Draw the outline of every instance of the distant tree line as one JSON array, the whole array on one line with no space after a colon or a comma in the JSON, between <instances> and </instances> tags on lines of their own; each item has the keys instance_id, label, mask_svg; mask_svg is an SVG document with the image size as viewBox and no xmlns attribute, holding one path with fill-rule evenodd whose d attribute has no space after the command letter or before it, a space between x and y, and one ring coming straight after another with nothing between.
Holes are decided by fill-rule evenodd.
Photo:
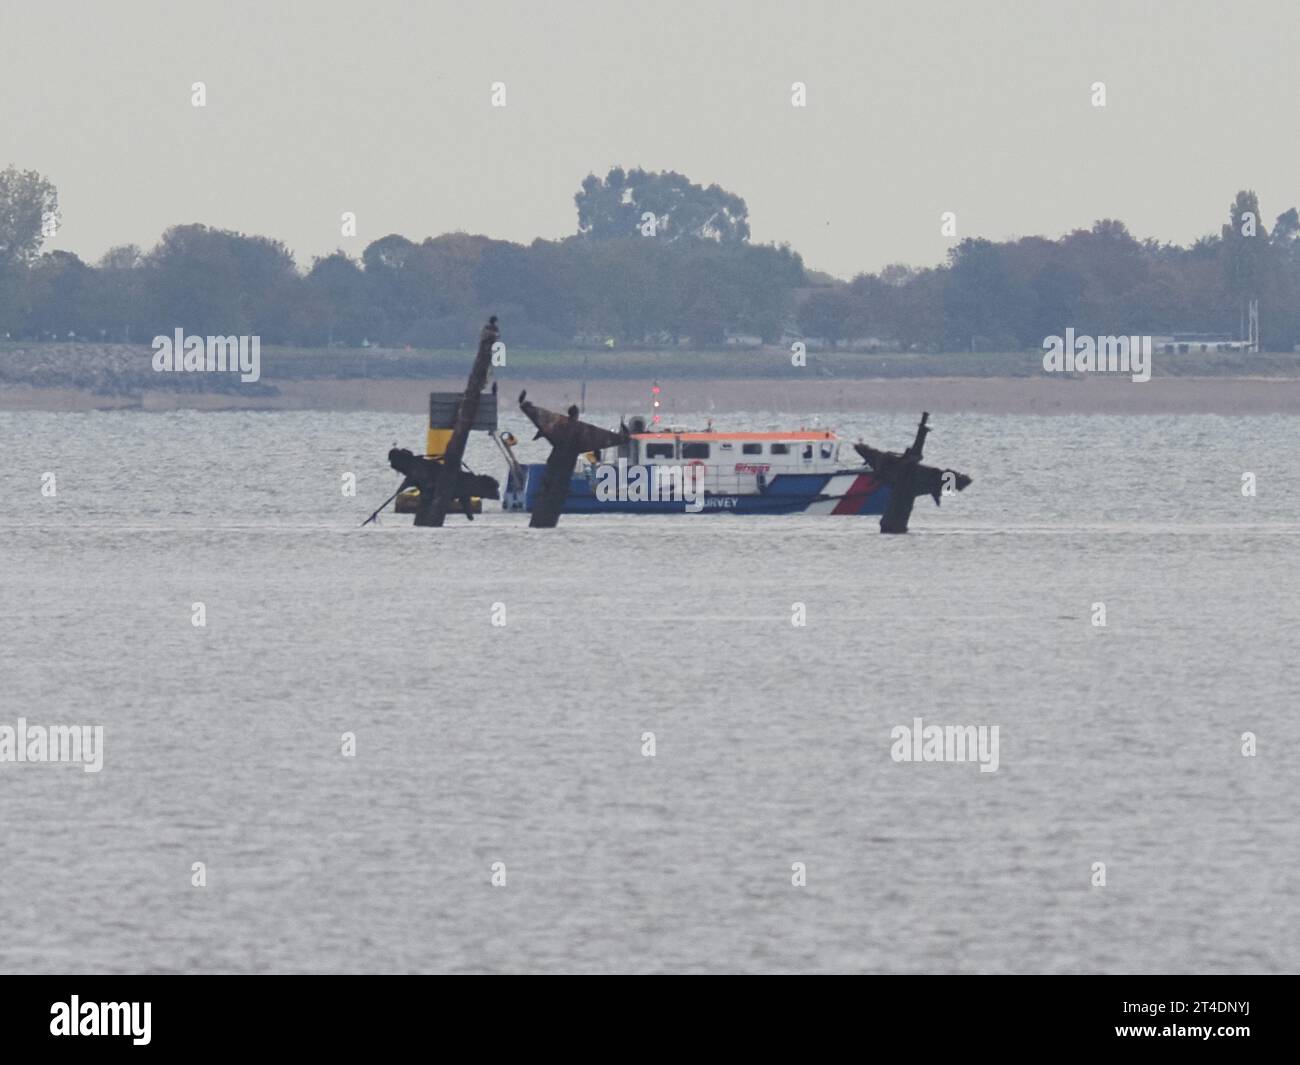
<instances>
[{"instance_id":1,"label":"distant tree line","mask_svg":"<svg viewBox=\"0 0 1300 1065\"><path fill-rule=\"evenodd\" d=\"M40 251L57 224L57 193L39 173L0 170L0 337L144 342L177 328L203 335L259 334L264 344L456 347L472 342L488 310L501 316L510 344L559 349L613 340L619 347L720 346L731 336L780 343L802 336L838 343L865 341L911 350L1013 350L1033 347L1068 326L1092 334L1202 332L1238 335L1249 299L1258 297L1264 346L1288 350L1300 340L1300 220L1294 207L1265 227L1254 192L1239 192L1220 231L1186 248L1133 238L1122 223L1108 219L1055 240L1033 236L999 243L969 238L954 246L945 265L929 268L893 266L843 282L805 270L801 257L786 246L752 244L745 200L718 187L693 185L683 175L613 168L604 179L588 176L575 197L579 231L567 239L524 245L456 232L415 242L395 233L372 242L357 259L341 250L316 259L303 273L283 242L192 224L173 227L147 253L132 244L113 248L94 266L65 251Z\"/></svg>"},{"instance_id":2,"label":"distant tree line","mask_svg":"<svg viewBox=\"0 0 1300 1065\"><path fill-rule=\"evenodd\" d=\"M1258 299L1261 343L1267 349L1290 351L1300 340L1300 220L1294 207L1277 217L1271 229L1265 227L1255 192L1239 191L1219 234L1202 237L1188 248L1135 239L1121 221L1104 220L1055 240L1031 236L1003 242L968 237L952 248L945 266L917 270L899 265L809 292L799 308L799 323L804 332L833 341L869 337L895 342L904 349L939 351L1021 350L1041 346L1043 339L1071 326L1087 335L1203 333L1241 336L1251 298Z\"/></svg>"}]
</instances>

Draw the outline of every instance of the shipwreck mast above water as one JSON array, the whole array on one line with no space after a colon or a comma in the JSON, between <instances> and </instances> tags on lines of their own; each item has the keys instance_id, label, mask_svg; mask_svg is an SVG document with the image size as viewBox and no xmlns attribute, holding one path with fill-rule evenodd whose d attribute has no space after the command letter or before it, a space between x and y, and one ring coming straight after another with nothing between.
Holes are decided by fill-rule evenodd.
<instances>
[{"instance_id":1,"label":"shipwreck mast above water","mask_svg":"<svg viewBox=\"0 0 1300 1065\"><path fill-rule=\"evenodd\" d=\"M451 471L452 476L440 476L432 506L423 524L440 528L444 523L446 515L456 497L457 476L462 464L467 440L476 418L482 391L488 376L493 349L500 335L496 316L492 315L481 331L478 349L457 414L451 437L442 458L443 472Z\"/></svg>"}]
</instances>

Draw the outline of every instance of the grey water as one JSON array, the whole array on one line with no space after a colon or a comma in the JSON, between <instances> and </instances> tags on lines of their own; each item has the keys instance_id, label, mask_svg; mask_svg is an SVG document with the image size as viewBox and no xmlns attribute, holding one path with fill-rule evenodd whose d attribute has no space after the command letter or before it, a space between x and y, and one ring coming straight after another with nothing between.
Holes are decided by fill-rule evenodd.
<instances>
[{"instance_id":1,"label":"grey water","mask_svg":"<svg viewBox=\"0 0 1300 1065\"><path fill-rule=\"evenodd\" d=\"M488 503L481 519L416 530L405 516L357 525L396 485L385 450L423 443L418 417L369 413L0 413L0 723L103 725L103 768L0 761L0 970L7 972L1295 972L1300 954L1300 700L1297 673L1300 417L936 417L926 457L974 476L974 485L938 508L919 500L910 536L881 537L873 517L570 517L544 532ZM1000 764L893 761L891 729L924 723L999 726ZM843 437L899 448L912 439L913 418L861 415L834 424ZM813 421L807 412L713 412L718 428L789 428ZM503 461L480 435L469 464L500 477Z\"/></svg>"}]
</instances>

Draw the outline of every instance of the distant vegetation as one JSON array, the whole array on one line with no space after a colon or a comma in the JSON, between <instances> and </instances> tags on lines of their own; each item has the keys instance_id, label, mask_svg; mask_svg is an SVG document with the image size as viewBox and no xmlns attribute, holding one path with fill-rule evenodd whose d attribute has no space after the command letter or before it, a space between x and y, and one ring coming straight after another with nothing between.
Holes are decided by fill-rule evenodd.
<instances>
[{"instance_id":1,"label":"distant vegetation","mask_svg":"<svg viewBox=\"0 0 1300 1065\"><path fill-rule=\"evenodd\" d=\"M265 344L447 348L472 343L487 311L500 315L508 342L517 347L716 348L729 342L787 344L798 338L923 352L1025 350L1069 326L1084 334L1201 332L1238 335L1249 298L1258 297L1264 347L1290 351L1300 339L1300 218L1292 207L1266 227L1254 192L1239 192L1221 229L1186 248L1133 237L1122 222L1105 220L1057 239L1027 237L1000 243L968 237L953 247L945 265L921 269L896 265L843 282L806 270L799 255L786 246L752 244L745 200L716 186L700 187L679 174L612 169L603 179L588 175L575 197L579 231L567 239L521 245L458 232L416 241L395 234L373 241L357 260L341 250L315 260L304 275L283 243L195 224L172 227L148 253L132 245L113 248L94 266L64 251L40 252L57 216L57 191L38 173L0 170L0 337L145 343L176 328L202 335L260 334Z\"/></svg>"}]
</instances>

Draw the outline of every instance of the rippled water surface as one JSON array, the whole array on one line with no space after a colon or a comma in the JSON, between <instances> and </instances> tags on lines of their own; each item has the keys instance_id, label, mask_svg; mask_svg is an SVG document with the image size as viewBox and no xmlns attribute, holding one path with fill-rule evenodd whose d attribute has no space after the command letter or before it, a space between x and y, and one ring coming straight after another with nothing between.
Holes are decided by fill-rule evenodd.
<instances>
[{"instance_id":1,"label":"rippled water surface","mask_svg":"<svg viewBox=\"0 0 1300 1065\"><path fill-rule=\"evenodd\" d=\"M583 517L543 532L497 510L432 531L392 516L363 531L356 526L396 485L385 450L422 441L410 417L378 414L0 414L0 723L103 724L104 769L0 762L0 969L7 971L1296 971L1300 933L1300 691L1296 670L1300 580L1300 418L942 416L926 447L931 460L973 474L974 486L939 509L922 499L908 537L881 537L873 518ZM913 721L999 726L1000 767L891 761L891 728ZM863 416L836 425L843 436L900 448L912 438L912 418ZM718 427L785 428L812 421L807 412L713 414ZM468 457L476 469L500 475L501 459L481 436ZM207 887L191 886L193 862L206 863ZM356 734L356 757L341 756L342 733ZM1244 732L1257 736L1258 755L1242 757ZM1242 496L1244 472L1256 474L1257 496ZM792 886L794 862L806 864L807 886ZM56 474L56 496L41 495L44 473Z\"/></svg>"}]
</instances>

